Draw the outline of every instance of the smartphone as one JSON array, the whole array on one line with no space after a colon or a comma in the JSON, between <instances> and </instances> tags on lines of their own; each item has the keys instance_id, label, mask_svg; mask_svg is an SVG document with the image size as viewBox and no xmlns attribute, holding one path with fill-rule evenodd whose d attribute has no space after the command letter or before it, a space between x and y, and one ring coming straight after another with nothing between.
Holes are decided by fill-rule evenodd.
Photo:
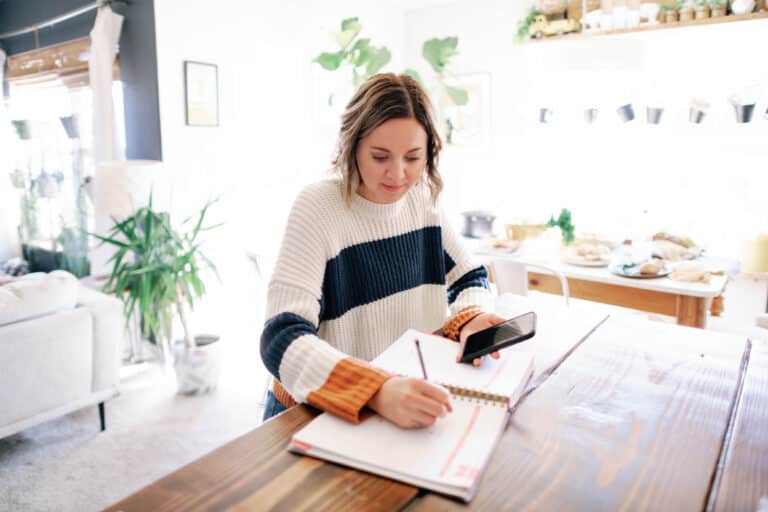
<instances>
[{"instance_id":1,"label":"smartphone","mask_svg":"<svg viewBox=\"0 0 768 512\"><path fill-rule=\"evenodd\" d=\"M501 323L468 336L465 341L460 347L461 362L471 363L474 359L501 349L521 342L531 338L535 335L536 323L536 313L531 311L505 321Z\"/></svg>"}]
</instances>

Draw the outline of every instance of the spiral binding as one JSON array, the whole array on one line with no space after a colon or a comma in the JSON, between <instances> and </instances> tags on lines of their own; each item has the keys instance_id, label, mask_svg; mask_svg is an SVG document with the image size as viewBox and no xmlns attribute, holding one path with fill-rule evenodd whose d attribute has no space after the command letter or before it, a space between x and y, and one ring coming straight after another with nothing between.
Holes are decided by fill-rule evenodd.
<instances>
[{"instance_id":1,"label":"spiral binding","mask_svg":"<svg viewBox=\"0 0 768 512\"><path fill-rule=\"evenodd\" d=\"M442 385L450 390L455 397L460 400L478 403L488 404L493 406L498 405L503 407L507 407L509 402L509 398L505 396L464 387L446 384Z\"/></svg>"}]
</instances>

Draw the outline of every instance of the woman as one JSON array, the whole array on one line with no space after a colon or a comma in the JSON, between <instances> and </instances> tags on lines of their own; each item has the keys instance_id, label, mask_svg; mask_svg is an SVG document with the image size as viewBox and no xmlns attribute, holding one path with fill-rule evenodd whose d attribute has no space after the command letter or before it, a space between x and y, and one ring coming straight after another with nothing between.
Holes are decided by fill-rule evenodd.
<instances>
[{"instance_id":1,"label":"woman","mask_svg":"<svg viewBox=\"0 0 768 512\"><path fill-rule=\"evenodd\" d=\"M436 202L443 184L436 166L442 143L433 122L430 101L416 81L406 75L378 74L366 81L353 96L343 115L334 167L338 178L311 184L300 193L291 211L277 264L268 289L267 318L261 340L262 359L276 380L265 410L265 420L297 402L304 402L348 420L358 423L366 406L402 428L426 427L451 409L448 391L421 379L394 376L367 364L409 328L432 332L443 326L444 336L457 340L504 320L481 307L490 299L485 268L473 266Z\"/></svg>"}]
</instances>

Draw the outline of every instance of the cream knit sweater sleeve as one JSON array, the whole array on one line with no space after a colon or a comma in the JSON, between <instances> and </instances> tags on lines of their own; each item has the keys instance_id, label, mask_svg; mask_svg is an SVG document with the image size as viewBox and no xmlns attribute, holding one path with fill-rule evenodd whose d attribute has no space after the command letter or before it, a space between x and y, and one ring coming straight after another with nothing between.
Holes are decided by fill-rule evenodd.
<instances>
[{"instance_id":1,"label":"cream knit sweater sleeve","mask_svg":"<svg viewBox=\"0 0 768 512\"><path fill-rule=\"evenodd\" d=\"M317 209L312 192L306 190L296 200L289 217L276 268L268 288L266 324L262 335L261 346L262 358L268 369L297 402L305 402L352 421L360 421L360 413L367 402L378 390L389 375L385 372L370 367L367 362L349 357L319 338L317 333L321 303L321 294L326 258L324 242L318 227Z\"/></svg>"}]
</instances>

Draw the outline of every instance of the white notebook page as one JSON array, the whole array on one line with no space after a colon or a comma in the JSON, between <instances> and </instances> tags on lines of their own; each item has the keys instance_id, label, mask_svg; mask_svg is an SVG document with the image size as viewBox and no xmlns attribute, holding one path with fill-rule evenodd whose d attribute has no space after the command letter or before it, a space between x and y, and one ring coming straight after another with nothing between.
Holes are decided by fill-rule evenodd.
<instances>
[{"instance_id":1,"label":"white notebook page","mask_svg":"<svg viewBox=\"0 0 768 512\"><path fill-rule=\"evenodd\" d=\"M323 453L340 455L346 463L376 473L382 473L408 481L408 477L455 487L468 491L481 473L503 429L507 416L506 408L498 405L484 405L468 400L453 400L453 412L438 420L430 428L403 430L377 415L368 418L361 425L353 425L329 414L322 414L294 436L293 447L311 454L315 447L321 448Z\"/></svg>"}]
</instances>

